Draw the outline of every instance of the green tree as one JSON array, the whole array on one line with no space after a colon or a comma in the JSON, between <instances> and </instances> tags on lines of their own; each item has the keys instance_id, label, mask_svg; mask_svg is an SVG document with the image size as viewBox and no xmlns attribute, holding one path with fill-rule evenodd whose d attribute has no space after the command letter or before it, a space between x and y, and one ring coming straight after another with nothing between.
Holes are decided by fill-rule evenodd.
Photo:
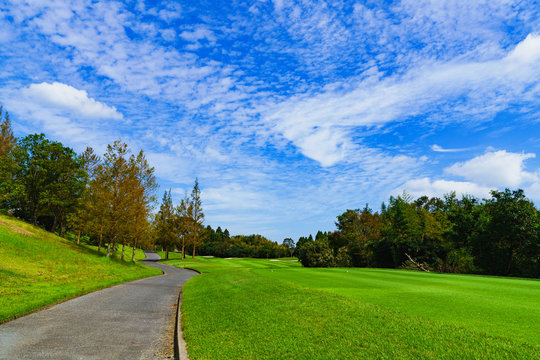
<instances>
[{"instance_id":1,"label":"green tree","mask_svg":"<svg viewBox=\"0 0 540 360\"><path fill-rule=\"evenodd\" d=\"M72 212L76 211L76 207L84 192L87 180L87 174L81 160L73 150L57 142L51 142L48 147L47 176L50 182L46 186L42 201L46 205L53 215L53 220L52 231L56 231L56 226L59 221L60 224L60 236L63 236L65 227L66 217Z\"/></svg>"},{"instance_id":2,"label":"green tree","mask_svg":"<svg viewBox=\"0 0 540 360\"><path fill-rule=\"evenodd\" d=\"M45 134L33 134L25 137L19 140L15 152L15 159L17 166L13 181L14 194L18 200L17 213L22 217L31 221L32 224L36 225L39 212L45 205L44 198L48 191L48 187L54 180L51 176L51 170L50 151L51 142L45 138Z\"/></svg>"},{"instance_id":3,"label":"green tree","mask_svg":"<svg viewBox=\"0 0 540 360\"><path fill-rule=\"evenodd\" d=\"M285 238L283 241L282 245L287 248L287 249L289 252L289 256L293 256L295 249L295 245L294 241L290 238Z\"/></svg>"},{"instance_id":4,"label":"green tree","mask_svg":"<svg viewBox=\"0 0 540 360\"><path fill-rule=\"evenodd\" d=\"M512 191L506 188L504 192L496 191L491 192L492 198L486 201L484 209L487 217L473 244L473 252L478 266L485 272L489 274L500 275L540 276L540 222L538 211L530 200L526 199L522 189Z\"/></svg>"}]
</instances>

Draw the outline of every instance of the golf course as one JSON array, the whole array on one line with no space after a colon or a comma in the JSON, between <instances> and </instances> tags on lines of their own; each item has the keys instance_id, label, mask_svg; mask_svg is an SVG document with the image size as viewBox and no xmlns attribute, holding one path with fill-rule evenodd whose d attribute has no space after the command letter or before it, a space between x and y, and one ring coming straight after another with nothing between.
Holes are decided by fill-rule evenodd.
<instances>
[{"instance_id":1,"label":"golf course","mask_svg":"<svg viewBox=\"0 0 540 360\"><path fill-rule=\"evenodd\" d=\"M182 324L189 354L192 359L335 359L350 358L371 359L375 358L510 359L531 359L540 357L540 284L539 280L468 275L441 274L402 270L351 268L308 269L291 259L282 260L199 257L182 261L172 257L166 264L200 270L202 274L188 281L183 289Z\"/></svg>"}]
</instances>

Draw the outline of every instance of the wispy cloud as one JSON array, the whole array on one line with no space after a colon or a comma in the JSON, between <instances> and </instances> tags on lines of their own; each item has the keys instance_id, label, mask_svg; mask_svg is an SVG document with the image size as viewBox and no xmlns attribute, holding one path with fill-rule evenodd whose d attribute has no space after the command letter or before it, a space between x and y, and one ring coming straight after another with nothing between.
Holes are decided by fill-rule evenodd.
<instances>
[{"instance_id":1,"label":"wispy cloud","mask_svg":"<svg viewBox=\"0 0 540 360\"><path fill-rule=\"evenodd\" d=\"M0 56L0 102L11 111L18 134L41 131L78 149L89 144L99 148L120 137L135 149L144 148L156 170L163 188L189 189L196 175L202 183L208 223L230 227L235 232L261 232L279 241L286 236L298 236L320 228L332 230L334 217L344 209L379 203L401 183L413 191L431 194L454 190L484 195L492 186L513 183L539 193L534 167L539 160L528 156L540 150L510 139L518 123L531 124L530 135L540 127L533 122L540 110L540 9L534 1L399 1L388 3L313 0L244 2L233 0L226 8L210 7L197 1L179 5L172 2L64 0L38 1L10 1L0 9L0 40L4 50ZM472 134L468 142L459 137L445 140L445 129L466 126ZM489 143L479 135L483 129L490 129L491 140L503 138L493 130L504 127L507 144ZM471 159L468 153L491 145L507 149L505 153L490 150Z\"/></svg>"},{"instance_id":2,"label":"wispy cloud","mask_svg":"<svg viewBox=\"0 0 540 360\"><path fill-rule=\"evenodd\" d=\"M444 148L436 144L434 144L430 146L430 147L432 151L437 152L446 153L461 152L470 150L472 148Z\"/></svg>"},{"instance_id":3,"label":"wispy cloud","mask_svg":"<svg viewBox=\"0 0 540 360\"><path fill-rule=\"evenodd\" d=\"M336 151L350 143L350 137L343 134L353 134L354 128L379 126L396 121L402 122L421 114L426 116L425 121L429 121L433 111L437 111L437 121L442 116L451 121L462 120L455 114L472 116L482 119L489 119L511 103L520 103L521 99L531 97L531 86L540 81L540 36L530 34L502 59L480 62L436 64L413 69L402 75L381 78L379 73L362 80L353 86L336 86L326 90L305 95L296 96L277 105L265 118L268 123L275 124L275 129L300 148L303 153L326 166L334 164L345 158ZM314 153L310 139L324 138L324 148L319 148ZM452 101L453 107L447 106Z\"/></svg>"}]
</instances>

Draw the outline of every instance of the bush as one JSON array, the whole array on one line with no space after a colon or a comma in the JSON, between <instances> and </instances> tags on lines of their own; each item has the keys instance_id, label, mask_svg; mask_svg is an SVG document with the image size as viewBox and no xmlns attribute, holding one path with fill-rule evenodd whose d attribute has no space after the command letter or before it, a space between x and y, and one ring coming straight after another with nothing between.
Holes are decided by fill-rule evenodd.
<instances>
[{"instance_id":1,"label":"bush","mask_svg":"<svg viewBox=\"0 0 540 360\"><path fill-rule=\"evenodd\" d=\"M303 266L308 267L331 267L335 266L335 258L333 252L328 243L327 239L321 239L314 241L310 241L304 244L302 248L300 260Z\"/></svg>"}]
</instances>

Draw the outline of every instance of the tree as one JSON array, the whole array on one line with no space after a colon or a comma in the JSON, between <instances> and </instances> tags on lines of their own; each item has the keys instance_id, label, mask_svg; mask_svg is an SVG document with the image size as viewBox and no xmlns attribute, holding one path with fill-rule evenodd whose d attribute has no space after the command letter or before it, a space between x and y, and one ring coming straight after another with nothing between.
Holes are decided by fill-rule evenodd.
<instances>
[{"instance_id":1,"label":"tree","mask_svg":"<svg viewBox=\"0 0 540 360\"><path fill-rule=\"evenodd\" d=\"M491 191L492 198L486 201L484 209L486 217L473 244L473 251L477 265L487 274L501 275L540 276L540 220L538 212L533 203L527 199L521 189L513 191L506 189L502 192L498 191Z\"/></svg>"},{"instance_id":2,"label":"tree","mask_svg":"<svg viewBox=\"0 0 540 360\"><path fill-rule=\"evenodd\" d=\"M173 248L176 244L177 236L177 222L171 196L171 190L164 193L160 209L155 218L155 228L158 242L165 250L167 260L169 257L169 250Z\"/></svg>"},{"instance_id":3,"label":"tree","mask_svg":"<svg viewBox=\"0 0 540 360\"><path fill-rule=\"evenodd\" d=\"M154 168L150 166L142 150L136 156L132 156L129 163L130 179L130 189L129 194L130 200L130 212L133 224L130 230L130 235L132 242L132 254L131 261L134 262L135 258L135 253L137 246L149 233L149 225L148 218L153 207L155 200L154 194L158 187L154 173Z\"/></svg>"},{"instance_id":4,"label":"tree","mask_svg":"<svg viewBox=\"0 0 540 360\"><path fill-rule=\"evenodd\" d=\"M18 198L17 211L21 217L28 219L36 226L38 214L44 205L44 198L48 190L46 187L52 183L50 167L51 163L49 156L50 152L51 142L45 138L44 134L33 134L19 140L15 152L15 160L17 164L17 168L14 177L14 195Z\"/></svg>"},{"instance_id":5,"label":"tree","mask_svg":"<svg viewBox=\"0 0 540 360\"><path fill-rule=\"evenodd\" d=\"M202 204L200 196L200 191L199 186L198 179L196 179L190 198L190 205L188 209L190 228L190 239L193 252L192 257L195 258L196 248L201 245L202 241L203 229L202 225L204 221L204 214L202 208Z\"/></svg>"},{"instance_id":6,"label":"tree","mask_svg":"<svg viewBox=\"0 0 540 360\"><path fill-rule=\"evenodd\" d=\"M82 162L77 155L71 148L65 147L61 144L57 142L51 142L48 147L49 156L47 166L48 177L50 181L46 186L46 190L43 196L43 203L47 205L53 216L53 223L51 231L55 232L57 223L60 222L60 236L63 236L66 218L68 214L75 211L78 203L84 192L87 180L87 174L83 166Z\"/></svg>"},{"instance_id":7,"label":"tree","mask_svg":"<svg viewBox=\"0 0 540 360\"><path fill-rule=\"evenodd\" d=\"M5 114L1 105L0 107L0 122L1 120L0 127L0 159L2 159L8 154L12 151L16 144L16 139L13 133L11 122L9 115L6 111Z\"/></svg>"},{"instance_id":8,"label":"tree","mask_svg":"<svg viewBox=\"0 0 540 360\"><path fill-rule=\"evenodd\" d=\"M93 218L92 205L91 181L94 179L96 167L100 164L100 158L96 155L91 147L87 147L85 151L79 156L82 166L87 176L85 185L81 195L78 199L75 210L68 217L68 223L75 231L77 235L77 243L79 245L82 231L92 231L92 222ZM101 246L101 241L98 246L98 253Z\"/></svg>"},{"instance_id":9,"label":"tree","mask_svg":"<svg viewBox=\"0 0 540 360\"><path fill-rule=\"evenodd\" d=\"M8 112L3 113L3 109L0 105L0 206L1 206L10 199L15 189L13 187L13 174L15 170L15 165L14 152L16 145L16 139L13 132Z\"/></svg>"},{"instance_id":10,"label":"tree","mask_svg":"<svg viewBox=\"0 0 540 360\"><path fill-rule=\"evenodd\" d=\"M100 212L103 216L98 216L102 222L102 232L106 237L108 242L107 251L107 258L111 253L111 244L113 253L116 251L116 245L122 235L127 233L129 226L130 214L125 210L128 208L130 200L128 196L130 176L128 158L129 150L126 144L116 140L112 145L108 145L104 158L103 163L96 167L96 175L93 183L96 189L98 203L95 203L96 211Z\"/></svg>"},{"instance_id":11,"label":"tree","mask_svg":"<svg viewBox=\"0 0 540 360\"><path fill-rule=\"evenodd\" d=\"M294 241L290 238L285 238L283 241L282 245L287 248L291 257L293 256L295 249L295 245Z\"/></svg>"},{"instance_id":12,"label":"tree","mask_svg":"<svg viewBox=\"0 0 540 360\"><path fill-rule=\"evenodd\" d=\"M192 211L192 204L186 192L184 197L176 208L176 229L181 245L181 259L184 260L185 258L185 250L189 235L190 235L191 224L190 215Z\"/></svg>"}]
</instances>

